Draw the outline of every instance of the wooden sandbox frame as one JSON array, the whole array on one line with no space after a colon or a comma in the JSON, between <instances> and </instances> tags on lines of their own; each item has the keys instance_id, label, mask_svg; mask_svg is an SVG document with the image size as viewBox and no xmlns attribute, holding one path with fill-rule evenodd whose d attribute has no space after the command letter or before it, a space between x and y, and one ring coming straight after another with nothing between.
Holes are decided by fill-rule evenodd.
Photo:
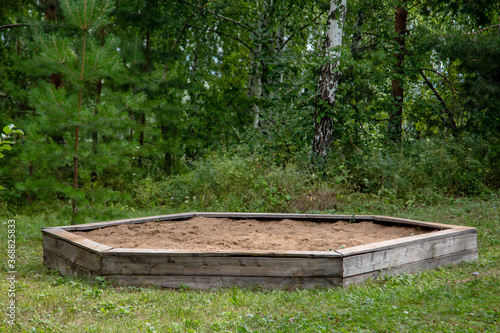
<instances>
[{"instance_id":1,"label":"wooden sandbox frame","mask_svg":"<svg viewBox=\"0 0 500 333\"><path fill-rule=\"evenodd\" d=\"M411 220L384 216L358 215L280 214L252 213L184 213L59 227L42 228L43 238L43 255L45 267L57 270L63 275L93 278L100 276L120 284L135 286L153 285L170 288L187 287L194 289L205 289L236 286L245 287L258 287L268 289L286 289L343 286L360 283L386 275L396 275L404 273L412 273L441 266L478 259L476 228ZM216 218L271 220L289 219L316 222L335 222L341 220L355 222L369 221L385 225L410 226L433 230L429 233L359 246L329 251L242 251L221 250L206 253L190 250L113 248L72 233L70 231L84 231L123 224L135 224L156 221L171 221L186 220L197 216Z\"/></svg>"}]
</instances>

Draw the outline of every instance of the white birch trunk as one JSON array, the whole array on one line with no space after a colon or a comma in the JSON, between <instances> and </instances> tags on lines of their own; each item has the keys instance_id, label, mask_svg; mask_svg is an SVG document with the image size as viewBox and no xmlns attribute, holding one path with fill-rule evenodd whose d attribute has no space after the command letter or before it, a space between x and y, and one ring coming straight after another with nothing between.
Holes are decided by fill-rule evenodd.
<instances>
[{"instance_id":1,"label":"white birch trunk","mask_svg":"<svg viewBox=\"0 0 500 333\"><path fill-rule=\"evenodd\" d=\"M335 105L339 74L336 69L340 63L337 59L334 62L326 64L321 68L318 86L320 93L320 97L324 102L317 103L315 110L315 131L313 147L314 152L321 158L326 157L327 149L333 138L333 118L327 114L332 111L324 112L319 111L325 108L324 104L327 103L329 109L333 109ZM325 43L325 56L328 58L338 58L341 52L337 50L332 50L333 47L339 47L342 45L343 29L343 25L345 21L346 9L346 0L331 0Z\"/></svg>"},{"instance_id":2,"label":"white birch trunk","mask_svg":"<svg viewBox=\"0 0 500 333\"><path fill-rule=\"evenodd\" d=\"M336 50L332 52L331 48L335 47L339 47L342 45L343 29L343 24L345 20L346 10L346 0L332 0L331 2L327 30L327 37L325 41L326 52L326 56L336 58L340 57L340 52ZM333 104L335 101L338 84L338 73L336 70L339 64L338 59L336 62L327 65L328 74L322 77L330 82L324 82L327 89L327 94L326 96L328 101Z\"/></svg>"}]
</instances>

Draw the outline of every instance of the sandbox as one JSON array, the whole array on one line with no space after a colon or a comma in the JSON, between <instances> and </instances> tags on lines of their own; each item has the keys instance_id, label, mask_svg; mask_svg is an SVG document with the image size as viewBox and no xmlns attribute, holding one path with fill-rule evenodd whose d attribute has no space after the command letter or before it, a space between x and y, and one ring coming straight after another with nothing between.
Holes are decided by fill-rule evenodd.
<instances>
[{"instance_id":1,"label":"sandbox","mask_svg":"<svg viewBox=\"0 0 500 333\"><path fill-rule=\"evenodd\" d=\"M195 289L205 289L234 286L285 289L326 287L355 284L386 275L416 272L441 266L478 259L476 228L380 216L359 215L355 216L307 214L226 213L184 213L59 227L43 228L44 265L68 276L103 277L117 283L134 286L153 285L170 288L187 287Z\"/></svg>"}]
</instances>

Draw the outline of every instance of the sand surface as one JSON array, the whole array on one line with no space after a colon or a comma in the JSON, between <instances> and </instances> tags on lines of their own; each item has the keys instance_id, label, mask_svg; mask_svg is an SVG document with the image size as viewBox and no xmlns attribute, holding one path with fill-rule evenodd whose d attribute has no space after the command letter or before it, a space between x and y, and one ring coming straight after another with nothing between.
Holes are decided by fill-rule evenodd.
<instances>
[{"instance_id":1,"label":"sand surface","mask_svg":"<svg viewBox=\"0 0 500 333\"><path fill-rule=\"evenodd\" d=\"M73 232L86 238L112 247L129 248L162 249L181 249L201 251L228 250L263 250L286 251L326 251L416 235L428 232L411 227L385 226L370 222L350 223L346 221L339 221L335 223L316 223L304 221L295 221L287 219L271 221L245 220L234 220L226 218L212 218L196 217L185 221L167 221L120 225L87 231Z\"/></svg>"}]
</instances>

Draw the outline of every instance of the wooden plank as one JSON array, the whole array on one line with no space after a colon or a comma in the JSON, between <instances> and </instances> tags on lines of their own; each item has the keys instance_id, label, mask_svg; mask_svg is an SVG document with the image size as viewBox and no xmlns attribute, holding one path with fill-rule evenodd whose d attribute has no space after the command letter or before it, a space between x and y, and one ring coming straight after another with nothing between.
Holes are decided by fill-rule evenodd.
<instances>
[{"instance_id":1,"label":"wooden plank","mask_svg":"<svg viewBox=\"0 0 500 333\"><path fill-rule=\"evenodd\" d=\"M156 221L181 220L189 219L195 216L195 213L182 213L180 214L160 215L156 216L144 217L118 220L102 222L90 223L78 225L55 227L63 229L67 231L83 231L96 229L118 225L123 224L137 224Z\"/></svg>"},{"instance_id":2,"label":"wooden plank","mask_svg":"<svg viewBox=\"0 0 500 333\"><path fill-rule=\"evenodd\" d=\"M209 276L163 276L141 275L103 275L110 281L120 284L135 286L154 285L166 288L177 288L186 287L197 290L202 290L235 287L258 289L280 289L292 291L298 289L310 289L320 287L336 287L341 285L341 278L318 278L296 277L231 277Z\"/></svg>"},{"instance_id":3,"label":"wooden plank","mask_svg":"<svg viewBox=\"0 0 500 333\"><path fill-rule=\"evenodd\" d=\"M471 227L466 227L434 222L429 222L399 218L392 217L386 216L374 216L374 221L379 222L383 222L391 224L398 224L409 225L420 226L439 229L446 230L444 229L461 228L469 228Z\"/></svg>"},{"instance_id":4,"label":"wooden plank","mask_svg":"<svg viewBox=\"0 0 500 333\"><path fill-rule=\"evenodd\" d=\"M69 242L57 238L52 235L48 234L43 234L43 245L44 251L46 250L58 255L69 262L85 268L92 271L99 272L101 271L101 256L89 250L73 244Z\"/></svg>"},{"instance_id":5,"label":"wooden plank","mask_svg":"<svg viewBox=\"0 0 500 333\"><path fill-rule=\"evenodd\" d=\"M466 251L452 254L440 257L417 261L402 265L380 270L369 272L364 274L356 275L344 278L343 282L343 286L347 286L355 284L359 284L371 280L375 280L385 276L396 276L404 273L411 274L426 270L434 269L438 267L454 264L458 264L462 262L473 261L478 259L478 253L477 249L473 249Z\"/></svg>"},{"instance_id":6,"label":"wooden plank","mask_svg":"<svg viewBox=\"0 0 500 333\"><path fill-rule=\"evenodd\" d=\"M296 214L274 213L242 213L230 212L226 213L222 212L200 212L195 214L196 216L214 218L246 219L262 219L279 220L286 219L315 221L328 222L335 222L341 220L348 221L352 219L352 215L341 215L319 214ZM363 221L373 221L373 215L356 215L354 220L358 222Z\"/></svg>"},{"instance_id":7,"label":"wooden plank","mask_svg":"<svg viewBox=\"0 0 500 333\"><path fill-rule=\"evenodd\" d=\"M346 277L389 268L409 263L448 255L469 250L477 249L477 240L476 233L469 232L464 233L450 234L449 237L443 238L430 237L408 242L401 243L396 246L379 249L375 249L371 252L348 256L344 257L343 268L343 276Z\"/></svg>"},{"instance_id":8,"label":"wooden plank","mask_svg":"<svg viewBox=\"0 0 500 333\"><path fill-rule=\"evenodd\" d=\"M74 245L87 249L91 252L98 254L104 251L109 251L112 247L90 240L82 236L74 234L63 229L55 228L48 228L42 230L42 234L49 236L66 241Z\"/></svg>"},{"instance_id":9,"label":"wooden plank","mask_svg":"<svg viewBox=\"0 0 500 333\"><path fill-rule=\"evenodd\" d=\"M75 277L77 276L86 277L90 279L100 275L98 272L94 272L71 262L62 258L55 254L50 251L44 249L43 256L44 264L47 268L57 270L61 275Z\"/></svg>"},{"instance_id":10,"label":"wooden plank","mask_svg":"<svg viewBox=\"0 0 500 333\"><path fill-rule=\"evenodd\" d=\"M443 239L465 234L474 235L477 239L477 230L474 228L456 228L417 235L379 242L335 250L339 253L346 257L348 256L357 255L364 253L374 252L375 251L410 245L415 242L421 242L429 240L439 241Z\"/></svg>"},{"instance_id":11,"label":"wooden plank","mask_svg":"<svg viewBox=\"0 0 500 333\"><path fill-rule=\"evenodd\" d=\"M203 275L208 276L277 276L286 277L299 276L322 277L341 277L342 267L340 258L316 258L254 257L250 256L240 257L235 256L227 257L204 257L182 256L168 256L133 255L113 256L105 255L102 259L103 274L120 275L124 274L141 275L150 275L197 276Z\"/></svg>"},{"instance_id":12,"label":"wooden plank","mask_svg":"<svg viewBox=\"0 0 500 333\"><path fill-rule=\"evenodd\" d=\"M116 255L114 256L127 255L139 255L162 256L167 255L171 256L196 257L224 257L237 256L260 257L283 257L306 258L340 258L343 256L335 251L287 251L265 250L218 250L209 252L207 251L204 252L186 249L152 249L130 248L114 248L102 254L106 256Z\"/></svg>"}]
</instances>

